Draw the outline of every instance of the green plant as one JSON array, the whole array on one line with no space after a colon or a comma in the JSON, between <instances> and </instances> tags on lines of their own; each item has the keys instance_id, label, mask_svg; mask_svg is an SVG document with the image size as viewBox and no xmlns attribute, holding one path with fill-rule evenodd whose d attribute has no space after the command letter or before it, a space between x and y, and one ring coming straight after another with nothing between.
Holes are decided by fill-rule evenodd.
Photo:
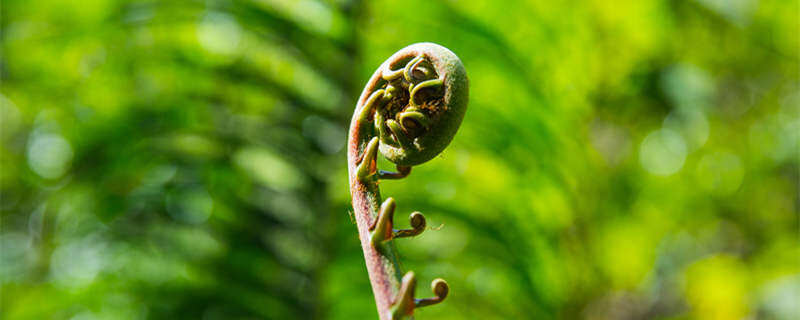
<instances>
[{"instance_id":1,"label":"green plant","mask_svg":"<svg viewBox=\"0 0 800 320\"><path fill-rule=\"evenodd\" d=\"M436 297L425 299L413 299L416 283L415 273L408 271L401 280L396 249L391 239L415 236L421 233L426 225L424 216L418 212L411 213L410 220L412 229L400 230L393 229L395 202L391 197L382 202L378 184L380 179L398 179L406 177L414 166L428 161L445 149L455 134L463 118L468 103L468 81L464 67L458 57L448 49L433 43L418 43L402 49L385 61L371 77L360 97L351 122L348 145L348 164L351 195L362 247L380 318L386 320L412 316L415 308L439 303L448 295L449 287L443 279L434 280L431 287ZM397 172L377 170L376 158L379 151L390 161L396 164Z\"/></svg>"}]
</instances>

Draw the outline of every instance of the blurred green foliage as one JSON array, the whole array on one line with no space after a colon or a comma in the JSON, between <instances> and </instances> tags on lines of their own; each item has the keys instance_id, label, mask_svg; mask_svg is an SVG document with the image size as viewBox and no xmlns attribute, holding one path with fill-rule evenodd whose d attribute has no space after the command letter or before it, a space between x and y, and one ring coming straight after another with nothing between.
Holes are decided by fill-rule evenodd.
<instances>
[{"instance_id":1,"label":"blurred green foliage","mask_svg":"<svg viewBox=\"0 0 800 320\"><path fill-rule=\"evenodd\" d=\"M2 5L0 78L0 319L374 319L376 313L350 209L344 150L347 126L358 94L374 69L395 51L413 42L430 41L447 46L462 58L471 80L471 104L453 145L435 160L414 169L409 179L382 183L383 195L397 198L399 212L424 211L434 229L413 240L397 241L405 269L416 271L422 284L443 276L452 286L446 303L417 311L419 319L793 319L800 317L800 273L798 139L800 124L798 2L789 0L603 1L369 1L265 0L239 1L3 0ZM431 294L421 284L418 296Z\"/></svg>"}]
</instances>

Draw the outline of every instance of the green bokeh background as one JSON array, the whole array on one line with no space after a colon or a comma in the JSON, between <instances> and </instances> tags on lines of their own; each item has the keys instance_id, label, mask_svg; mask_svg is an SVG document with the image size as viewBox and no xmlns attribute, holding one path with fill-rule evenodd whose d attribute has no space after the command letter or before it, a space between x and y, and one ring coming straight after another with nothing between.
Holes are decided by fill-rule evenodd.
<instances>
[{"instance_id":1,"label":"green bokeh background","mask_svg":"<svg viewBox=\"0 0 800 320\"><path fill-rule=\"evenodd\" d=\"M408 179L381 183L383 195L396 198L399 218L416 209L425 213L432 228L415 239L397 241L405 270L414 270L420 279L417 296L430 296L427 283L438 276L448 280L452 292L445 303L418 310L416 319L800 319L799 154L800 117L799 2L774 0L618 1L362 1L272 0L226 1L3 0L0 5L2 48L0 70L0 319L373 319L377 316L350 207L344 148L348 123L361 88L375 68L395 51L411 43L432 40L459 54L470 76L470 105L460 130L450 147L435 160L415 168Z\"/></svg>"}]
</instances>

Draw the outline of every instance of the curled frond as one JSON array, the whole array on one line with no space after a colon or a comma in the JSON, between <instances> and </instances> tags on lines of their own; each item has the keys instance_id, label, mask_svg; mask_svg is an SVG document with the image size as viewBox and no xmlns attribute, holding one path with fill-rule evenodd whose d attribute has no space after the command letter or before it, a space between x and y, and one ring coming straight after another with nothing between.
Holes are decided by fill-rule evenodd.
<instances>
[{"instance_id":1,"label":"curled frond","mask_svg":"<svg viewBox=\"0 0 800 320\"><path fill-rule=\"evenodd\" d=\"M431 43L419 43L407 47L397 52L385 62L380 69L381 80L371 94L379 93L383 95L382 101L374 106L374 125L380 139L380 152L389 160L399 165L410 166L421 164L431 159L443 151L451 141L462 121L468 103L468 81L465 70L459 58L447 48ZM372 109L375 98L371 95L368 105Z\"/></svg>"}]
</instances>

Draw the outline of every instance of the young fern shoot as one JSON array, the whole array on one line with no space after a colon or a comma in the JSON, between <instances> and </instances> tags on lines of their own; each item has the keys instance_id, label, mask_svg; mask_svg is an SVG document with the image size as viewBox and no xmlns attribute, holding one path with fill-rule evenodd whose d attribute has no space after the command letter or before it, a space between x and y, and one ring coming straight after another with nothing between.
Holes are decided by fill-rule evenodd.
<instances>
[{"instance_id":1,"label":"young fern shoot","mask_svg":"<svg viewBox=\"0 0 800 320\"><path fill-rule=\"evenodd\" d=\"M415 299L416 276L410 271L401 276L396 249L392 239L415 236L424 231L426 224L424 216L419 212L413 212L410 216L411 229L397 230L392 227L396 201L391 197L382 202L378 184L382 179L401 179L410 174L412 166L427 162L443 151L451 141L459 127L465 113L468 101L468 81L464 67L458 57L445 47L431 43L417 43L401 49L382 64L371 77L360 97L351 122L348 145L348 164L350 188L354 211L365 260L379 315L381 320L411 319L415 308L436 304L444 300L450 288L443 279L435 279L432 284L433 298ZM377 169L378 151L396 166L396 173Z\"/></svg>"}]
</instances>

